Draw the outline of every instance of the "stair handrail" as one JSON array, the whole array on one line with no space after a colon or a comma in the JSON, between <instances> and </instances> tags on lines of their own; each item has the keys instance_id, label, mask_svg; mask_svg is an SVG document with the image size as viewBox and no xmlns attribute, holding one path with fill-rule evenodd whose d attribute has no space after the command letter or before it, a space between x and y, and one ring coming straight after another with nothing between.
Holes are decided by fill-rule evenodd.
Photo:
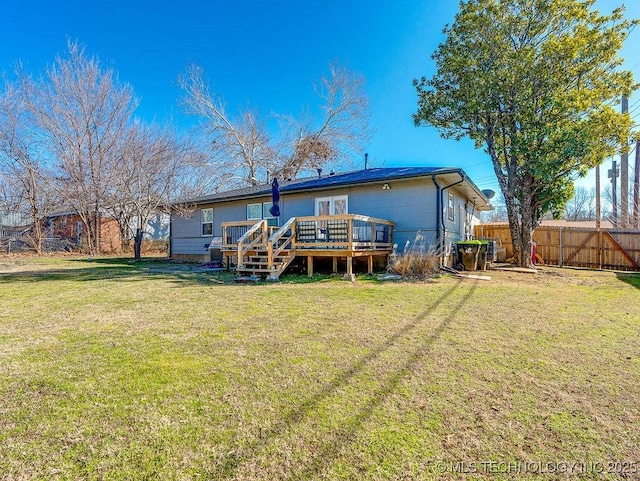
<instances>
[{"instance_id":1,"label":"stair handrail","mask_svg":"<svg viewBox=\"0 0 640 481\"><path fill-rule=\"evenodd\" d=\"M290 241L295 235L295 226L296 218L292 217L281 227L269 237L267 245L268 257L268 269L273 270L273 259L283 251ZM291 228L291 236L282 243L274 250L274 246L278 243Z\"/></svg>"},{"instance_id":2,"label":"stair handrail","mask_svg":"<svg viewBox=\"0 0 640 481\"><path fill-rule=\"evenodd\" d=\"M260 241L264 239L262 234L266 231L267 220L260 220L249 229L248 228L247 232L240 237L237 242L238 250L238 265L242 260L246 252L257 243L261 243ZM262 229L261 235L256 236L254 240L245 245L245 243L255 232Z\"/></svg>"}]
</instances>

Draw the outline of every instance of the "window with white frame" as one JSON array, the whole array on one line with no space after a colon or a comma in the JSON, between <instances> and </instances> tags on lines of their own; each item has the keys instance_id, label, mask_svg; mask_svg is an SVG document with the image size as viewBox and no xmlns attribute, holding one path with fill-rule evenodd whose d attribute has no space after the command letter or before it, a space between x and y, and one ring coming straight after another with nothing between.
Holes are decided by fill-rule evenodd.
<instances>
[{"instance_id":1,"label":"window with white frame","mask_svg":"<svg viewBox=\"0 0 640 481\"><path fill-rule=\"evenodd\" d=\"M341 196L335 196L316 198L315 201L315 215L319 216L326 215L340 215L348 213L348 195L343 195Z\"/></svg>"},{"instance_id":2,"label":"window with white frame","mask_svg":"<svg viewBox=\"0 0 640 481\"><path fill-rule=\"evenodd\" d=\"M201 209L201 236L213 236L213 211L212 207L207 209Z\"/></svg>"},{"instance_id":3,"label":"window with white frame","mask_svg":"<svg viewBox=\"0 0 640 481\"><path fill-rule=\"evenodd\" d=\"M261 205L263 210L262 215L263 219L271 219L276 218L271 214L270 210L273 206L273 202L265 202Z\"/></svg>"},{"instance_id":4,"label":"window with white frame","mask_svg":"<svg viewBox=\"0 0 640 481\"><path fill-rule=\"evenodd\" d=\"M273 205L273 202L264 202L262 203L257 203L247 204L247 220L260 220L262 219L267 220L267 224L270 226L278 226L278 218L273 216L269 211Z\"/></svg>"},{"instance_id":5,"label":"window with white frame","mask_svg":"<svg viewBox=\"0 0 640 481\"><path fill-rule=\"evenodd\" d=\"M247 220L258 220L262 219L262 203L255 203L251 204L247 204L246 212L246 216Z\"/></svg>"}]
</instances>

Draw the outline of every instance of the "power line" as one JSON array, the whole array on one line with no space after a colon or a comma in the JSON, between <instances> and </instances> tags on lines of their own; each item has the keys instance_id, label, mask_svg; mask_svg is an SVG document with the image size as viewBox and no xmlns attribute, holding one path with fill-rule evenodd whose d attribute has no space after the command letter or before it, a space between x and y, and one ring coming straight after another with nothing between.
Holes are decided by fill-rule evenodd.
<instances>
[{"instance_id":1,"label":"power line","mask_svg":"<svg viewBox=\"0 0 640 481\"><path fill-rule=\"evenodd\" d=\"M634 112L639 109L640 109L640 105L638 105L638 106L634 108L628 112L630 114Z\"/></svg>"},{"instance_id":2,"label":"power line","mask_svg":"<svg viewBox=\"0 0 640 481\"><path fill-rule=\"evenodd\" d=\"M628 69L628 70L632 71L639 66L640 66L640 61L638 61L634 66Z\"/></svg>"}]
</instances>

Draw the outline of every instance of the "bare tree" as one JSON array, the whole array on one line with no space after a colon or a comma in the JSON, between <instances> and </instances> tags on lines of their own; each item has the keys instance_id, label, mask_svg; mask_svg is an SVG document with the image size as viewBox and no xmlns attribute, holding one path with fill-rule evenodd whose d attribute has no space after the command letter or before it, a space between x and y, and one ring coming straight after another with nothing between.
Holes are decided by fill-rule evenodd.
<instances>
[{"instance_id":1,"label":"bare tree","mask_svg":"<svg viewBox=\"0 0 640 481\"><path fill-rule=\"evenodd\" d=\"M274 156L271 150L271 139L266 130L265 123L256 112L247 111L233 117L228 114L222 97L212 92L204 78L203 69L195 65L188 66L185 73L179 77L179 84L185 92L183 103L187 113L199 116L204 119L203 128L209 144L211 156L218 162L223 173L222 177L229 183L247 183L253 185L260 183L260 178L266 174L264 168Z\"/></svg>"},{"instance_id":2,"label":"bare tree","mask_svg":"<svg viewBox=\"0 0 640 481\"><path fill-rule=\"evenodd\" d=\"M565 219L568 221L578 221L595 220L595 188L587 189L584 187L577 187L575 190L574 196L568 201L565 207Z\"/></svg>"},{"instance_id":3,"label":"bare tree","mask_svg":"<svg viewBox=\"0 0 640 481\"><path fill-rule=\"evenodd\" d=\"M86 228L86 247L91 254L100 252L100 218L111 180L109 176L113 171L112 166L119 160L118 141L125 131L136 104L131 86L119 83L115 72L110 69L103 69L97 59L89 57L78 43L69 41L67 57L58 56L53 66L48 69L45 77L34 81L23 74L21 78L26 94L26 108L35 120L40 138L45 143L48 153L56 159L55 169L58 173L52 185L68 205L77 212Z\"/></svg>"},{"instance_id":4,"label":"bare tree","mask_svg":"<svg viewBox=\"0 0 640 481\"><path fill-rule=\"evenodd\" d=\"M185 92L183 102L187 111L204 119L203 127L208 137L212 157L218 162L227 182L248 185L255 185L266 182L269 174L277 175L286 178L295 177L305 170L322 167L332 162L345 162L354 151L360 150L370 137L371 133L368 127L368 102L364 89L364 79L341 67L332 66L329 77L322 78L315 90L321 102L321 116L313 116L307 113L298 119L287 116L279 116L281 129L277 137L272 136L267 127L267 119L260 116L256 111L248 110L233 117L229 115L221 96L212 92L204 78L203 70L196 66L190 66L178 81Z\"/></svg>"},{"instance_id":5,"label":"bare tree","mask_svg":"<svg viewBox=\"0 0 640 481\"><path fill-rule=\"evenodd\" d=\"M121 140L120 157L111 176L112 181L107 204L107 208L119 222L122 240L133 237L134 241L134 254L136 259L140 258L145 226L154 215L160 211L167 211L169 204L191 186L190 170L193 165L194 154L189 144L176 138L171 130L153 125L149 126L138 123L130 127Z\"/></svg>"},{"instance_id":6,"label":"bare tree","mask_svg":"<svg viewBox=\"0 0 640 481\"><path fill-rule=\"evenodd\" d=\"M321 168L327 164L337 161L348 163L354 152L359 152L372 136L368 125L369 119L369 103L365 91L365 79L339 65L330 65L330 76L321 79L315 90L321 102L320 108L322 115L317 118L307 115L300 120L290 119L291 126L289 130L297 134L296 138L287 145L279 170L284 178L295 177L304 170Z\"/></svg>"},{"instance_id":7,"label":"bare tree","mask_svg":"<svg viewBox=\"0 0 640 481\"><path fill-rule=\"evenodd\" d=\"M23 239L37 254L41 254L46 233L43 228L43 219L52 209L56 203L55 198L45 179L49 173L46 168L46 163L42 161L42 153L38 140L34 135L24 104L23 92L12 83L5 81L5 88L0 98L0 171L3 175L5 192L11 191L12 210L30 221L32 227Z\"/></svg>"},{"instance_id":8,"label":"bare tree","mask_svg":"<svg viewBox=\"0 0 640 481\"><path fill-rule=\"evenodd\" d=\"M508 222L508 218L504 196L500 191L495 200L491 201L494 208L490 211L484 212L481 213L481 222L487 223Z\"/></svg>"},{"instance_id":9,"label":"bare tree","mask_svg":"<svg viewBox=\"0 0 640 481\"><path fill-rule=\"evenodd\" d=\"M24 193L19 181L7 167L1 164L0 165L0 226L5 221L12 220L16 218L22 218L25 209L24 202Z\"/></svg>"}]
</instances>

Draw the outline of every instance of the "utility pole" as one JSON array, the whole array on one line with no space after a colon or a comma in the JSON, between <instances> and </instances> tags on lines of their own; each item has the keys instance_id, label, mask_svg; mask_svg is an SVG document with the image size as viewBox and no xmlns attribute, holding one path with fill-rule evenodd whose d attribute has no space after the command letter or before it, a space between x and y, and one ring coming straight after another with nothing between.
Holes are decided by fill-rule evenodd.
<instances>
[{"instance_id":1,"label":"utility pole","mask_svg":"<svg viewBox=\"0 0 640 481\"><path fill-rule=\"evenodd\" d=\"M617 179L619 172L618 173L617 162L614 160L612 160L612 168L608 172L608 176L611 180L612 186L612 223L617 227L619 223L618 220L617 197Z\"/></svg>"},{"instance_id":2,"label":"utility pole","mask_svg":"<svg viewBox=\"0 0 640 481\"><path fill-rule=\"evenodd\" d=\"M628 205L629 203L629 193L628 174L629 170L628 157L628 150L629 144L628 139L625 139L625 143L622 147L621 153L620 174L620 225L623 229L628 227L629 213ZM623 94L622 99L621 113L624 115L628 113L628 97Z\"/></svg>"},{"instance_id":3,"label":"utility pole","mask_svg":"<svg viewBox=\"0 0 640 481\"><path fill-rule=\"evenodd\" d=\"M600 173L600 164L597 164L595 172L596 176L595 178L596 186L595 184L596 194L596 213L595 211L596 219L597 251L598 268L602 268L602 258L601 251L602 239L602 235L600 231L601 227L601 196Z\"/></svg>"},{"instance_id":4,"label":"utility pole","mask_svg":"<svg viewBox=\"0 0 640 481\"><path fill-rule=\"evenodd\" d=\"M600 177L600 165L598 164L595 169L595 184L596 194L595 203L596 201L595 208L595 215L596 229L599 230L601 226L601 209L600 198L601 194Z\"/></svg>"},{"instance_id":5,"label":"utility pole","mask_svg":"<svg viewBox=\"0 0 640 481\"><path fill-rule=\"evenodd\" d=\"M634 175L633 198L634 203L633 216L633 227L637 229L640 228L640 140L637 140L635 147L635 156Z\"/></svg>"}]
</instances>

